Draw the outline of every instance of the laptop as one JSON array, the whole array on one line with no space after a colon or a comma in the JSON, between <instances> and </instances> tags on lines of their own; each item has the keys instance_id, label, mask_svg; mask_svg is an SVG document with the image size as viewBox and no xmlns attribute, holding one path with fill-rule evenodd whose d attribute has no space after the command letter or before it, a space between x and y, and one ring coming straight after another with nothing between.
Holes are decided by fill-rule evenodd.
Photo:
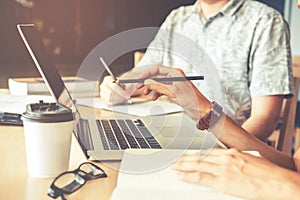
<instances>
[{"instance_id":1,"label":"laptop","mask_svg":"<svg viewBox=\"0 0 300 200\"><path fill-rule=\"evenodd\" d=\"M217 140L213 135L196 129L195 122L188 117L183 113L179 113L175 115L157 116L149 118L141 119L134 116L117 117L115 114L113 117L90 117L82 118L83 115L77 107L69 92L66 88L62 79L54 64L53 59L43 44L41 35L35 28L33 24L18 24L17 27L19 33L34 64L40 73L48 88L51 94L56 100L60 104L74 111L77 115L76 124L74 133L82 149L85 153L87 157L102 161L121 160L125 149L131 148L136 149L204 149L216 146Z\"/></svg>"}]
</instances>

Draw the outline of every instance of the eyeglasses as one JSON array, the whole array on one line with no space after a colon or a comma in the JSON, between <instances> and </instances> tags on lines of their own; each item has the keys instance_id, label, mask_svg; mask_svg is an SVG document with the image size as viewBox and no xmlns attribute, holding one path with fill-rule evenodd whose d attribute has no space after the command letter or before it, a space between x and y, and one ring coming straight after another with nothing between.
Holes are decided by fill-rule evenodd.
<instances>
[{"instance_id":1,"label":"eyeglasses","mask_svg":"<svg viewBox=\"0 0 300 200\"><path fill-rule=\"evenodd\" d=\"M66 200L67 199L63 196L66 194L70 194L74 192L83 186L87 181L100 178L104 178L108 176L107 175L101 168L94 164L89 162L84 162L76 169L72 171L67 171L62 173L55 178L52 183L48 190L48 194L51 198L55 199L60 196L62 200Z\"/></svg>"}]
</instances>

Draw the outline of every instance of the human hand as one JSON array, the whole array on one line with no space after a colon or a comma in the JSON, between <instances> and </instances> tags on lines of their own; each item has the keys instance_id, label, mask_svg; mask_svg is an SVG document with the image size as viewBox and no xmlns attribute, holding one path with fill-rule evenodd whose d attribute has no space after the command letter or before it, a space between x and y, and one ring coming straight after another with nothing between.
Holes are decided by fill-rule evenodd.
<instances>
[{"instance_id":1,"label":"human hand","mask_svg":"<svg viewBox=\"0 0 300 200\"><path fill-rule=\"evenodd\" d=\"M289 199L289 196L294 195L299 189L300 175L296 173L280 167L260 157L253 156L247 153L243 153L235 149L231 149L227 150L223 149L213 149L210 153L201 159L200 158L201 153L189 154L183 155L174 165L174 170L178 171L180 179L192 183L199 184L215 188L217 190L229 194L250 199Z\"/></svg>"},{"instance_id":2,"label":"human hand","mask_svg":"<svg viewBox=\"0 0 300 200\"><path fill-rule=\"evenodd\" d=\"M166 95L173 101L181 106L192 118L199 119L199 117L207 113L211 106L211 104L198 90L191 81L167 82L161 83L163 82L156 82L150 78L157 77L185 77L184 72L180 69L179 69L157 65L142 73L138 78L149 78L143 83L138 86L145 86L144 94L148 95L151 91L155 92L151 99L156 100L161 96Z\"/></svg>"},{"instance_id":3,"label":"human hand","mask_svg":"<svg viewBox=\"0 0 300 200\"><path fill-rule=\"evenodd\" d=\"M122 104L128 102L133 94L135 93L136 89L136 84L117 84L111 76L107 76L105 77L104 77L103 81L100 86L100 95L106 104L111 105ZM135 78L140 74L135 72L129 71L121 76L120 78Z\"/></svg>"}]
</instances>

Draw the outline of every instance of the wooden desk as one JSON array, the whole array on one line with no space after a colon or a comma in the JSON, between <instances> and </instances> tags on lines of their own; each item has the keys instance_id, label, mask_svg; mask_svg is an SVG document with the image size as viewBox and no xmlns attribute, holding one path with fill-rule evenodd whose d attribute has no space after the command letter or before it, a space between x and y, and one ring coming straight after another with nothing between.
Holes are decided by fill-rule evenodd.
<instances>
[{"instance_id":1,"label":"wooden desk","mask_svg":"<svg viewBox=\"0 0 300 200\"><path fill-rule=\"evenodd\" d=\"M46 179L32 178L28 176L26 164L24 136L23 131L23 127L5 126L0 126L0 159L1 157L0 166L0 199L29 200L35 200L52 199L47 196L47 191L53 179ZM119 165L119 163L95 163L98 165L108 174L108 178L104 178L90 181L86 183L83 187L74 193L66 196L68 200L77 199L83 200L87 199L89 200L98 199L105 200L110 199L111 194L116 185L118 171L110 167L111 165ZM86 160L73 137L71 150L70 169L73 169Z\"/></svg>"},{"instance_id":2,"label":"wooden desk","mask_svg":"<svg viewBox=\"0 0 300 200\"><path fill-rule=\"evenodd\" d=\"M42 179L32 178L28 176L26 164L24 138L23 127L4 126L0 126L0 155L1 159L0 163L0 199L16 199L20 200L24 199L29 200L33 200L52 199L47 196L47 191L53 179ZM74 193L65 197L70 200L75 199L86 200L100 199L103 200L110 199L112 192L116 185L118 171L110 167L113 165L117 165L120 163L95 163L105 170L108 175L108 178L95 180L88 182L80 189ZM85 161L85 159L78 145L73 138L72 144L70 164L70 169L74 169L81 163ZM297 77L300 77L300 57L295 57L293 60L293 70ZM97 114L100 114L100 110Z\"/></svg>"},{"instance_id":3,"label":"wooden desk","mask_svg":"<svg viewBox=\"0 0 300 200\"><path fill-rule=\"evenodd\" d=\"M28 176L25 153L25 145L23 127L9 126L0 126L0 159L1 157L0 166L0 199L35 200L52 199L47 196L47 191L54 178L45 179L33 178ZM116 185L118 174L118 169L120 165L120 162L102 162L104 163L94 162L107 172L108 178L103 178L90 181L77 191L70 195L65 195L68 200L76 199L77 200L86 200L84 199L92 200L94 199L109 200ZM78 167L78 165L86 160L75 138L73 136L72 140L70 166L70 170ZM83 117L92 116L94 115L104 117L111 117L113 112L97 109L93 109L79 105L79 109ZM1 97L1 93L7 93L7 90L0 90L0 99ZM122 114L118 114L120 117Z\"/></svg>"}]
</instances>

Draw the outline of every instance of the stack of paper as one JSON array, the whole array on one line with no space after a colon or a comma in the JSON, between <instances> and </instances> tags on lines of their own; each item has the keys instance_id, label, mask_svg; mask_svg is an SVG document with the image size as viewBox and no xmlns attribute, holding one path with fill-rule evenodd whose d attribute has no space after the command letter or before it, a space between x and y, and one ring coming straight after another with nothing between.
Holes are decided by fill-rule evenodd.
<instances>
[{"instance_id":1,"label":"stack of paper","mask_svg":"<svg viewBox=\"0 0 300 200\"><path fill-rule=\"evenodd\" d=\"M30 95L50 94L48 89L45 83L42 78L9 78L8 81L9 90L11 95L25 95L32 94ZM78 97L84 97L99 96L99 82L97 81L92 81L79 77L74 77L70 76L72 77L62 77L66 87L71 94L72 95Z\"/></svg>"},{"instance_id":2,"label":"stack of paper","mask_svg":"<svg viewBox=\"0 0 300 200\"><path fill-rule=\"evenodd\" d=\"M21 114L26 111L26 105L28 104L37 103L41 100L43 100L45 102L55 102L55 99L51 96L38 95L18 96L3 94L4 95L0 95L0 111L5 112L17 113Z\"/></svg>"}]
</instances>

